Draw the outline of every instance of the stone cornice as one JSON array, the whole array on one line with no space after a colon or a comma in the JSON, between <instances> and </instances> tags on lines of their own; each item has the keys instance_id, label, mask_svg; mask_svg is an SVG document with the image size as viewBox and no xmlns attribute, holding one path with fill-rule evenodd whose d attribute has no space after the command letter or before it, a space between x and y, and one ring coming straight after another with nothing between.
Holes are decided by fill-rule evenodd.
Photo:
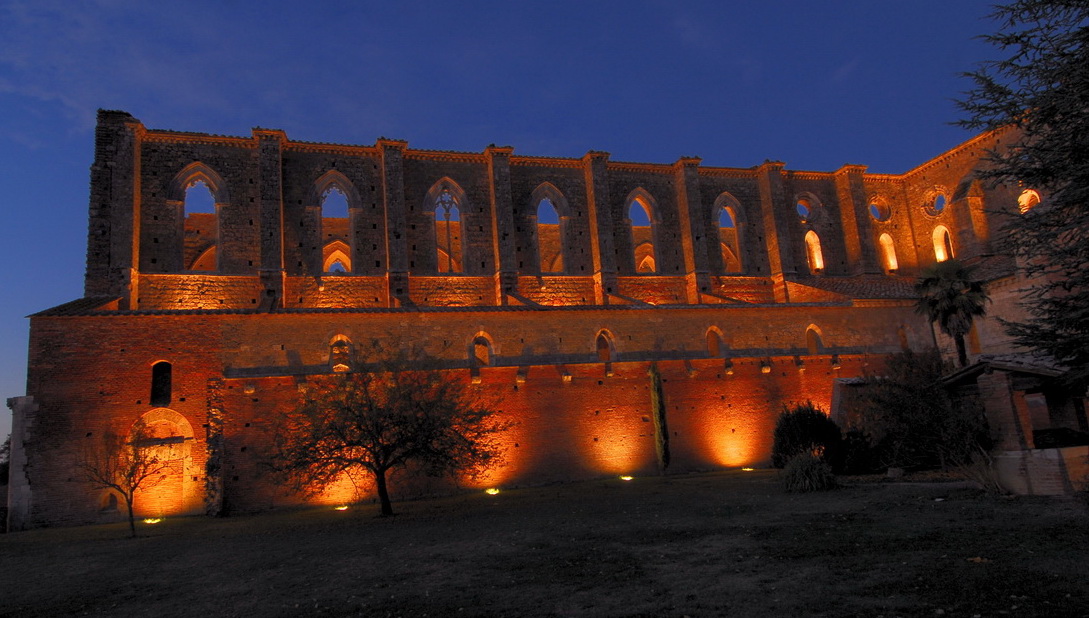
<instances>
[{"instance_id":1,"label":"stone cornice","mask_svg":"<svg viewBox=\"0 0 1089 618\"><path fill-rule=\"evenodd\" d=\"M145 130L141 141L148 143L179 143L208 144L249 148L257 148L257 140L252 137L244 137L228 136L200 133L177 132L158 130Z\"/></svg>"}]
</instances>

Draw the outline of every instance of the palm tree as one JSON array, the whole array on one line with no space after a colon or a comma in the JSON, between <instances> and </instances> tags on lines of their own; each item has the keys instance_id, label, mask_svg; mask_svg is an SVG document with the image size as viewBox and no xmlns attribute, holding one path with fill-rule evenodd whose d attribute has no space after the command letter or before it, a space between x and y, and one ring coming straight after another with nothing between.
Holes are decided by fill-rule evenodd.
<instances>
[{"instance_id":1,"label":"palm tree","mask_svg":"<svg viewBox=\"0 0 1089 618\"><path fill-rule=\"evenodd\" d=\"M973 279L973 269L952 258L932 265L924 270L914 288L919 297L916 304L916 312L927 316L931 323L937 323L941 331L952 338L956 344L959 366L966 366L968 361L964 337L970 331L974 317L983 317L986 312L985 304L990 300L983 288L982 282Z\"/></svg>"}]
</instances>

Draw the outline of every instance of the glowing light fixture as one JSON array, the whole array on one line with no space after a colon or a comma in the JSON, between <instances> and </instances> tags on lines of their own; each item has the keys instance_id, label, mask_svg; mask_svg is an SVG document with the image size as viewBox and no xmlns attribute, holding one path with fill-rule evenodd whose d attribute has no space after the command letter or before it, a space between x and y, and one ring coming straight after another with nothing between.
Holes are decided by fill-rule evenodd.
<instances>
[{"instance_id":1,"label":"glowing light fixture","mask_svg":"<svg viewBox=\"0 0 1089 618\"><path fill-rule=\"evenodd\" d=\"M341 511L345 511L349 509L349 506L345 505L341 505L333 508L335 509L333 510Z\"/></svg>"},{"instance_id":2,"label":"glowing light fixture","mask_svg":"<svg viewBox=\"0 0 1089 618\"><path fill-rule=\"evenodd\" d=\"M489 495L496 495L500 493L500 489L492 487L494 488L489 488L485 490L485 493Z\"/></svg>"},{"instance_id":3,"label":"glowing light fixture","mask_svg":"<svg viewBox=\"0 0 1089 618\"><path fill-rule=\"evenodd\" d=\"M163 518L145 518L144 520L143 518L143 523L151 525L152 524L156 524L161 522Z\"/></svg>"},{"instance_id":4,"label":"glowing light fixture","mask_svg":"<svg viewBox=\"0 0 1089 618\"><path fill-rule=\"evenodd\" d=\"M749 472L754 471L754 468L748 467L744 467L746 468L742 468L742 471Z\"/></svg>"},{"instance_id":5,"label":"glowing light fixture","mask_svg":"<svg viewBox=\"0 0 1089 618\"><path fill-rule=\"evenodd\" d=\"M626 481L630 481L633 480L633 476L628 475L619 476L620 480Z\"/></svg>"}]
</instances>

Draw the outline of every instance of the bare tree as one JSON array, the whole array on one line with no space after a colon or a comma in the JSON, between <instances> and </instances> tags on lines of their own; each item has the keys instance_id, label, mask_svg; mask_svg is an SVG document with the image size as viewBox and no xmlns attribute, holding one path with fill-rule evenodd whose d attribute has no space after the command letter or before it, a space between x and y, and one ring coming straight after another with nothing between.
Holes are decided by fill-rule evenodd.
<instances>
[{"instance_id":1,"label":"bare tree","mask_svg":"<svg viewBox=\"0 0 1089 618\"><path fill-rule=\"evenodd\" d=\"M375 481L383 517L394 514L387 486L387 474L394 469L412 467L430 475L462 473L478 474L500 461L501 451L498 436L509 426L492 406L485 405L460 381L423 363L426 368L406 368L405 364L374 367L369 371L352 371L310 379L297 409L287 413L278 425L269 463L299 491L317 493L344 474L364 469Z\"/></svg>"},{"instance_id":2,"label":"bare tree","mask_svg":"<svg viewBox=\"0 0 1089 618\"><path fill-rule=\"evenodd\" d=\"M138 421L127 438L111 433L104 433L99 440L86 445L80 452L78 466L87 482L97 488L112 490L120 494L126 505L131 535L136 536L133 504L136 492L141 488L153 485L169 466L166 459L160 456L160 449L163 445L163 440L154 438L147 425L142 421Z\"/></svg>"}]
</instances>

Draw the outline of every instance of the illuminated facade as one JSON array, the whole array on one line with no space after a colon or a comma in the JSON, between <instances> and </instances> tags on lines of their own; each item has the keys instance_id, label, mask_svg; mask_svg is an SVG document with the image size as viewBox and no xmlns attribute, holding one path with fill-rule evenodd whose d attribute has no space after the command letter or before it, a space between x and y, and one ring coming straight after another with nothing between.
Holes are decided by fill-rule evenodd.
<instances>
[{"instance_id":1,"label":"illuminated facade","mask_svg":"<svg viewBox=\"0 0 1089 618\"><path fill-rule=\"evenodd\" d=\"M696 157L665 164L619 162L593 150L580 158L522 157L506 146L477 153L414 150L396 139L358 146L292 141L280 130L255 129L248 138L152 130L124 112L99 113L91 187L85 297L32 316L27 397L16 398L11 501L12 527L107 520L118 516L108 495L82 485L72 466L81 442L107 431L123 434L141 417L171 444L171 471L137 500L144 515L261 509L300 501L261 474L259 459L277 409L295 404L302 379L347 368L345 351L376 338L419 344L446 361L451 375L495 396L513 421L504 465L489 472L486 484L504 486L657 471L647 369L657 362L663 381L673 471L759 465L769 460L772 426L783 404L809 399L830 410L836 377L852 377L893 351L935 345L931 327L914 312L911 285L920 268L951 255L980 264L996 280L1013 272L1012 260L994 254L997 210L1018 210L1018 191L982 187L971 174L1001 134L982 135L902 175L872 174L853 164L832 172L791 171L775 161L744 169L704 166ZM394 478L395 498L449 490L449 485ZM322 499L335 502L368 497L367 484L345 479Z\"/></svg>"}]
</instances>

